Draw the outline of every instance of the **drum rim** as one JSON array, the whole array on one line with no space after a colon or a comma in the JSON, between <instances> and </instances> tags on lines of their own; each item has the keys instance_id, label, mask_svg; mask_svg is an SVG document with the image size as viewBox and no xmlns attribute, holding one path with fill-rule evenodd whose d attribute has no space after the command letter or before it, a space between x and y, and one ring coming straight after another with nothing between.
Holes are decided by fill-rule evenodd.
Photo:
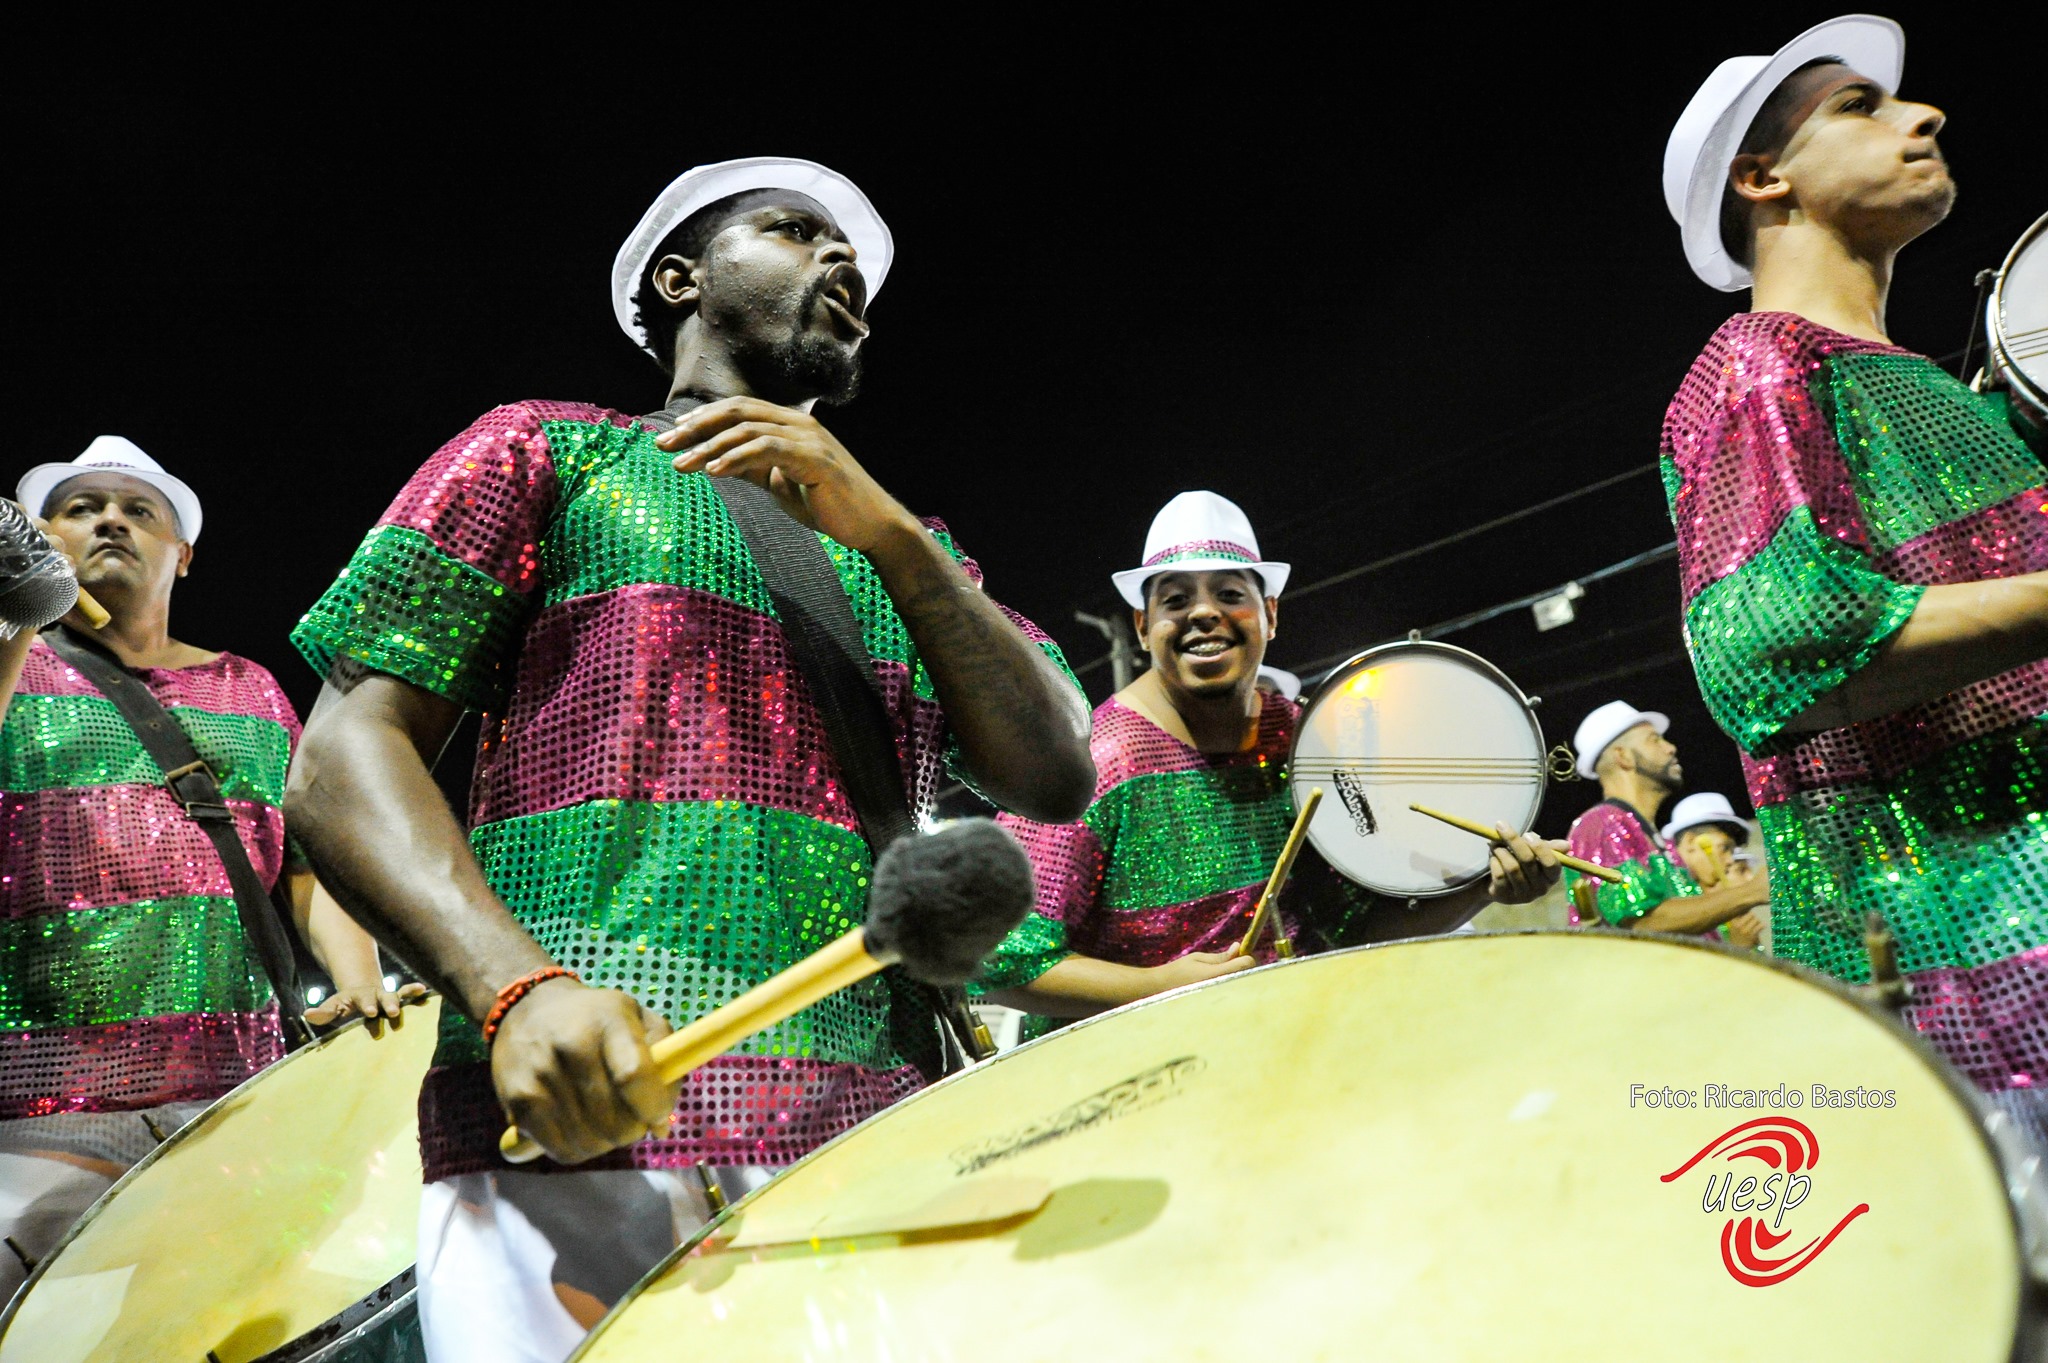
<instances>
[{"instance_id":1,"label":"drum rim","mask_svg":"<svg viewBox=\"0 0 2048 1363\"><path fill-rule=\"evenodd\" d=\"M1431 935L1349 947L1271 963L1186 986L1069 1022L1055 1031L926 1086L821 1145L717 1213L644 1274L586 1334L564 1363L581 1363L611 1323L680 1260L791 1174L909 1105L986 1070L991 1065L1113 1018L1182 996L1230 986L1245 978L1365 952L1513 937L1584 938L1715 953L1742 964L1770 969L1815 989L1887 1031L1927 1068L1971 1117L1972 1133L1979 1147L1989 1156L2001 1188L2017 1269L2013 1286L2014 1342L2009 1363L2025 1363L2048 1335L2048 1285L2034 1277L2025 1253L2026 1236L2013 1190L2013 1167L1985 1126L1987 1102L1947 1059L1900 1018L1852 993L1849 985L1796 962L1766 957L1698 937L1610 928L1531 928Z\"/></svg>"},{"instance_id":2,"label":"drum rim","mask_svg":"<svg viewBox=\"0 0 2048 1363\"><path fill-rule=\"evenodd\" d=\"M216 1109L233 1100L268 1075L305 1056L323 1050L343 1035L367 1025L367 1018L356 1018L323 1034L309 1044L290 1051L215 1100L121 1175L41 1258L0 1314L0 1342L4 1342L12 1323L38 1283L74 1241L94 1223L104 1208L133 1180L152 1167L167 1152L183 1143ZM416 1007L440 996L431 990L418 997L401 1000L402 1006ZM360 1307L360 1301L325 1321L316 1330ZM399 1278L394 1278L371 1293L372 1298L386 1291Z\"/></svg>"},{"instance_id":3,"label":"drum rim","mask_svg":"<svg viewBox=\"0 0 2048 1363\"><path fill-rule=\"evenodd\" d=\"M1304 798L1301 778L1295 774L1295 753L1314 707L1324 699L1331 681L1369 657L1404 650L1419 650L1453 655L1502 685L1520 704L1535 735L1538 755L1548 753L1542 726L1536 713L1540 701L1529 696L1497 665L1474 651L1437 640L1412 637L1370 646L1327 671L1308 700L1301 704L1296 723L1294 742L1290 745L1287 778L1291 805L1298 815ZM1384 898L1417 902L1445 898L1465 891L1488 875L1483 868L1471 877L1440 889L1421 891L1394 891L1372 886L1349 875L1331 862L1331 869L1346 880ZM1539 759L1532 819L1546 798L1550 776L1547 764ZM1307 834L1309 841L1327 861L1311 830Z\"/></svg>"},{"instance_id":4,"label":"drum rim","mask_svg":"<svg viewBox=\"0 0 2048 1363\"><path fill-rule=\"evenodd\" d=\"M2022 233L2000 266L1988 301L1985 320L1989 348L1997 367L2004 370L2008 383L2021 390L2038 404L2048 406L2048 394L2014 362L2006 343L2003 326L2007 282L2014 265L2025 251L2039 239L2048 247L2048 214L2042 214Z\"/></svg>"}]
</instances>

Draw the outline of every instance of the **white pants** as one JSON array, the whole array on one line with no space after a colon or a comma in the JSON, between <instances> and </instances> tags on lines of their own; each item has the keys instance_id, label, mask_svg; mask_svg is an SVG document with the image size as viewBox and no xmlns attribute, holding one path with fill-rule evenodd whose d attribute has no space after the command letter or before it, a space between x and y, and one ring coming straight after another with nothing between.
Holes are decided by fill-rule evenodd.
<instances>
[{"instance_id":1,"label":"white pants","mask_svg":"<svg viewBox=\"0 0 2048 1363\"><path fill-rule=\"evenodd\" d=\"M665 1170L541 1174L515 1171L474 1174L428 1183L423 1190L418 1239L418 1304L428 1363L559 1363L581 1342L591 1326L643 1276L707 1221L711 1215L694 1172ZM716 1170L722 1190L733 1200L767 1180L774 1171L749 1167Z\"/></svg>"},{"instance_id":2,"label":"white pants","mask_svg":"<svg viewBox=\"0 0 2048 1363\"><path fill-rule=\"evenodd\" d=\"M162 1105L148 1110L100 1114L60 1114L0 1122L0 1235L12 1240L18 1251L0 1245L0 1308L19 1289L29 1272L21 1256L39 1261L60 1243L73 1224L110 1188L120 1173L141 1160L158 1142L144 1119L146 1114L167 1136L209 1106L199 1102Z\"/></svg>"}]
</instances>

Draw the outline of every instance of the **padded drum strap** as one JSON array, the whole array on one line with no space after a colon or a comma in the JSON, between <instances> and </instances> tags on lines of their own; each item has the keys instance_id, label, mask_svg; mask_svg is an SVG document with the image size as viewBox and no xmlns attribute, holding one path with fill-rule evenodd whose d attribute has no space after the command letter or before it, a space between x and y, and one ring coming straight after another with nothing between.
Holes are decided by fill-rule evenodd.
<instances>
[{"instance_id":1,"label":"padded drum strap","mask_svg":"<svg viewBox=\"0 0 2048 1363\"><path fill-rule=\"evenodd\" d=\"M45 632L41 638L110 700L164 774L165 784L190 819L208 836L227 872L244 935L254 947L275 995L288 1048L312 1039L297 1006L302 996L290 943L269 890L262 883L237 832L233 814L225 802L215 774L200 757L187 734L148 688L106 649L60 625Z\"/></svg>"}]
</instances>

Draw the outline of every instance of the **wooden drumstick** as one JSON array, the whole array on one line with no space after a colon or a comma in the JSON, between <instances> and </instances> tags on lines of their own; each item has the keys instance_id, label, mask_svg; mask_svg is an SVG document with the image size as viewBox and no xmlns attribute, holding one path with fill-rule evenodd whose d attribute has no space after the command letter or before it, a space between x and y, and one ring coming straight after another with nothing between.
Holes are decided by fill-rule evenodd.
<instances>
[{"instance_id":1,"label":"wooden drumstick","mask_svg":"<svg viewBox=\"0 0 2048 1363\"><path fill-rule=\"evenodd\" d=\"M1412 802L1408 807L1414 811L1494 842L1502 841L1499 831L1483 824ZM1559 862L1564 866L1591 877L1615 884L1624 883L1624 878L1619 872L1564 853L1556 853Z\"/></svg>"},{"instance_id":2,"label":"wooden drumstick","mask_svg":"<svg viewBox=\"0 0 2048 1363\"><path fill-rule=\"evenodd\" d=\"M110 614L81 586L78 591L76 606L92 629L96 631L103 629L110 621Z\"/></svg>"},{"instance_id":3,"label":"wooden drumstick","mask_svg":"<svg viewBox=\"0 0 2048 1363\"><path fill-rule=\"evenodd\" d=\"M1237 948L1237 954L1248 955L1261 934L1299 851L1310 822L1323 794L1322 787L1313 787L1296 819L1274 869L1256 906L1251 926Z\"/></svg>"}]
</instances>

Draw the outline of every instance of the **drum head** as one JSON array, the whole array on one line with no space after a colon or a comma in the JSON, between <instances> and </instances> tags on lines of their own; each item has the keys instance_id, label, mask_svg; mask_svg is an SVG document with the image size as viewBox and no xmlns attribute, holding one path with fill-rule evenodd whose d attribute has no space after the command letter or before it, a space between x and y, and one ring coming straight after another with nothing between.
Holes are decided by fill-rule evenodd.
<instances>
[{"instance_id":1,"label":"drum head","mask_svg":"<svg viewBox=\"0 0 2048 1363\"><path fill-rule=\"evenodd\" d=\"M39 1267L0 1324L0 1363L205 1363L246 1363L299 1338L383 1287L414 1263L421 1177L416 1110L419 1087L434 1050L440 1001L408 1007L404 1026L373 1041L358 1020L272 1066L219 1101L122 1178Z\"/></svg>"},{"instance_id":2,"label":"drum head","mask_svg":"<svg viewBox=\"0 0 2048 1363\"><path fill-rule=\"evenodd\" d=\"M1590 933L1454 937L1333 953L1232 976L1078 1024L927 1090L869 1121L767 1185L645 1279L573 1357L585 1363L635 1363L687 1350L722 1363L810 1358L948 1361L1344 1359L1685 1360L1844 1359L2003 1363L2014 1346L2021 1281L2017 1238L1997 1159L1945 1070L1902 1033L1826 986L1704 945ZM1802 1122L1819 1153L1798 1155L1803 1197L1777 1224L1745 1231L1743 1246L1765 1260L1808 1255L1802 1268L1766 1287L1738 1282L1723 1261L1723 1228L1742 1214L1703 1208L1709 1180L1765 1178L1791 1158L1773 1130L1730 1153L1723 1133L1758 1116ZM1697 1090L1708 1084L1801 1091L1807 1106L1783 1112L1631 1105L1633 1086ZM933 1208L998 1205L1033 1178L1051 1194L1038 1211L936 1227ZM1889 1092L1891 1107L1812 1108L1814 1084ZM752 1248L719 1248L733 1221L769 1224ZM902 1236L876 1230L891 1208L918 1229ZM1865 1203L1823 1249L1810 1248Z\"/></svg>"},{"instance_id":3,"label":"drum head","mask_svg":"<svg viewBox=\"0 0 2048 1363\"><path fill-rule=\"evenodd\" d=\"M1486 875L1491 848L1487 840L1410 810L1415 802L1491 826L1500 821L1526 831L1541 804L1546 778L1544 738L1525 697L1502 673L1472 653L1440 643L1410 642L1369 650L1339 668L1322 684L1300 719L1289 773L1295 805L1300 810L1311 788L1322 787L1325 795L1307 834L1322 857L1347 877L1383 894L1424 898L1447 894Z\"/></svg>"},{"instance_id":4,"label":"drum head","mask_svg":"<svg viewBox=\"0 0 2048 1363\"><path fill-rule=\"evenodd\" d=\"M2048 215L2036 221L2016 245L2001 270L1997 290L1989 305L1989 328L1998 357L2009 369L2012 383L2023 388L2035 407L2048 406Z\"/></svg>"}]
</instances>

